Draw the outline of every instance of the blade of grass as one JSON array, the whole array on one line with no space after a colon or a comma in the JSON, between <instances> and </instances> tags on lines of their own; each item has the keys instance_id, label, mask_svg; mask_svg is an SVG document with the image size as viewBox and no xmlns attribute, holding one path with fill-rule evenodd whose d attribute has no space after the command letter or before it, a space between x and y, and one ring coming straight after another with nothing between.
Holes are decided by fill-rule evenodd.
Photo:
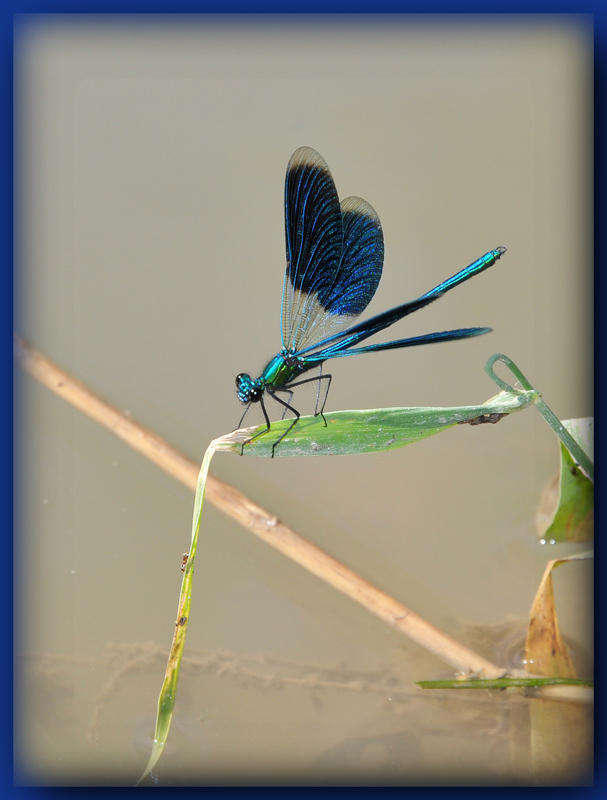
<instances>
[{"instance_id":1,"label":"blade of grass","mask_svg":"<svg viewBox=\"0 0 607 800\"><path fill-rule=\"evenodd\" d=\"M212 442L205 454L198 478L194 507L191 542L189 553L182 566L184 570L174 634L164 680L160 693L158 702L157 717L152 750L149 761L137 784L142 782L153 769L161 756L169 734L175 702L181 664L189 621L195 559L197 550L205 490L210 462L215 450Z\"/></svg>"}]
</instances>

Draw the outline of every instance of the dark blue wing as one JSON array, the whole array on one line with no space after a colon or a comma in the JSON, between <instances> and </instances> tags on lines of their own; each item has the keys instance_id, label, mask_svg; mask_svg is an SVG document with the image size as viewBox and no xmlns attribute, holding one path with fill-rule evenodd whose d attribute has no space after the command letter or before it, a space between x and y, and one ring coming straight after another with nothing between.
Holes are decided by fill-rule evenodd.
<instances>
[{"instance_id":1,"label":"dark blue wing","mask_svg":"<svg viewBox=\"0 0 607 800\"><path fill-rule=\"evenodd\" d=\"M341 261L334 284L327 293L322 296L321 302L327 312L343 318L343 325L350 324L365 310L376 291L382 273L384 253L383 233L378 215L368 202L358 197L348 197L341 202L341 210L343 221L343 245Z\"/></svg>"},{"instance_id":2,"label":"dark blue wing","mask_svg":"<svg viewBox=\"0 0 607 800\"><path fill-rule=\"evenodd\" d=\"M317 335L316 330L327 314L322 301L331 295L341 259L343 239L343 223L337 192L326 162L315 150L303 146L294 153L287 167L285 186L285 221L287 264L283 292L281 323L283 347L296 350L306 342L318 341L323 335Z\"/></svg>"}]
</instances>

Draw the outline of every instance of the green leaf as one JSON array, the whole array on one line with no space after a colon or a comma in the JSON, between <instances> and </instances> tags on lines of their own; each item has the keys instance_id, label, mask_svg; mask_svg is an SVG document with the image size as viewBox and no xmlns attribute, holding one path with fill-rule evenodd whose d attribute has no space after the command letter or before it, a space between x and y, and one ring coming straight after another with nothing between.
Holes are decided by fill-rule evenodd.
<instances>
[{"instance_id":1,"label":"green leaf","mask_svg":"<svg viewBox=\"0 0 607 800\"><path fill-rule=\"evenodd\" d=\"M444 408L439 407L397 408L328 412L321 416L302 416L274 449L274 456L349 455L396 449L436 434L457 424L476 424L497 422L504 416L521 410L535 401L539 395L534 391L502 392L481 405ZM273 446L292 423L292 418L271 423L269 432L264 424L255 428L241 429L214 441L217 450L230 451L240 454L271 457Z\"/></svg>"},{"instance_id":2,"label":"green leaf","mask_svg":"<svg viewBox=\"0 0 607 800\"><path fill-rule=\"evenodd\" d=\"M558 481L551 481L543 491L536 517L537 532L542 538L557 542L590 542L593 538L594 508L594 485L574 461L567 448L561 443L560 475ZM563 425L587 454L590 460L593 460L593 419L579 419L563 421Z\"/></svg>"}]
</instances>

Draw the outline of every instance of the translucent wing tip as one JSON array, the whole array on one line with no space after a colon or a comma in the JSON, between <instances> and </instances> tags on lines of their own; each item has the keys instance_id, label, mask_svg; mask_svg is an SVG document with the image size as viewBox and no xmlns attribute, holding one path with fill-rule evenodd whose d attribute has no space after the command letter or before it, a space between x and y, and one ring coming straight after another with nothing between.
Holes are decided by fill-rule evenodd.
<instances>
[{"instance_id":1,"label":"translucent wing tip","mask_svg":"<svg viewBox=\"0 0 607 800\"><path fill-rule=\"evenodd\" d=\"M329 173L329 169L327 164L321 155L315 149L305 146L304 146L297 149L290 158L287 170L289 171L298 167L305 166L303 165L313 166L323 170Z\"/></svg>"},{"instance_id":2,"label":"translucent wing tip","mask_svg":"<svg viewBox=\"0 0 607 800\"><path fill-rule=\"evenodd\" d=\"M373 220L380 226L379 216L373 207L365 200L357 196L350 196L341 201L340 206L342 213L353 213L358 215L367 217Z\"/></svg>"}]
</instances>

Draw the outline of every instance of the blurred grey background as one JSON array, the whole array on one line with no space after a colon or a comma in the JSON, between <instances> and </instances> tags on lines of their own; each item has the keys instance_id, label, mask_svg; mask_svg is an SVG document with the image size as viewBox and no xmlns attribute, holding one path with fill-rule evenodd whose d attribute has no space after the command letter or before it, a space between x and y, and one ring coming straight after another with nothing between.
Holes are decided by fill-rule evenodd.
<instances>
[{"instance_id":1,"label":"blurred grey background","mask_svg":"<svg viewBox=\"0 0 607 800\"><path fill-rule=\"evenodd\" d=\"M241 415L233 380L241 370L257 374L280 347L280 306L284 268L283 184L288 158L301 144L316 148L329 164L341 198L357 194L371 202L384 224L385 272L369 313L415 298L490 249L504 244L509 251L492 269L389 330L388 339L459 327L490 325L494 333L478 339L335 361L327 409L477 404L498 393L482 368L495 351L510 355L560 418L592 416L592 31L587 17L346 16L20 17L16 26L16 325L19 335L100 394L200 462L210 440L235 428ZM135 781L148 757L155 707L171 639L181 577L178 565L189 544L193 495L28 378L18 375L19 651L24 657L21 754L27 769L43 783ZM532 408L495 426L462 427L400 451L364 457L268 460L216 455L212 470L382 589L456 636L463 622L488 625L526 616L547 560L574 550L540 545L533 527L540 490L558 469L558 446L546 424ZM311 691L262 693L254 682L234 685L184 670L175 716L177 748L159 766L192 782L253 780L255 775L317 778L341 764L347 776L368 765L368 780L419 781L454 780L458 769L485 776L491 760L455 714L423 732L429 711L418 698L402 719L383 697L315 687L323 707L311 702ZM390 662L417 699L412 681L441 675L445 665L430 658L416 669L417 648L207 506L204 512L186 654L226 651L239 663L263 656L278 677L290 665L311 665L374 673ZM576 563L554 576L562 632L590 647L590 568ZM374 749L368 759L345 744L371 731L394 756L386 768ZM147 646L156 656L152 666L141 657Z\"/></svg>"}]
</instances>

